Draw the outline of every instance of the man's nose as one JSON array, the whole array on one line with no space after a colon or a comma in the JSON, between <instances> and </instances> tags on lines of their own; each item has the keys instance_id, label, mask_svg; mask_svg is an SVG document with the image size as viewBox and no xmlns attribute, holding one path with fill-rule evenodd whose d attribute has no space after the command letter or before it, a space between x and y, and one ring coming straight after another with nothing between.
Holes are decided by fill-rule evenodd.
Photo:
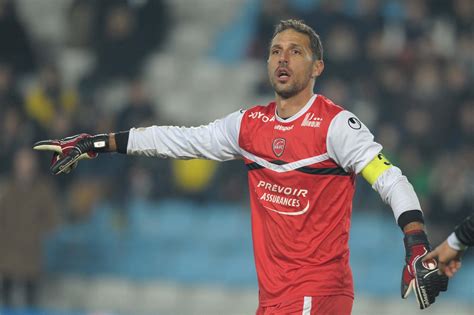
<instances>
[{"instance_id":1,"label":"man's nose","mask_svg":"<svg viewBox=\"0 0 474 315\"><path fill-rule=\"evenodd\" d=\"M289 64L288 63L288 54L286 52L282 52L279 57L279 58L278 62L280 66L285 65Z\"/></svg>"}]
</instances>

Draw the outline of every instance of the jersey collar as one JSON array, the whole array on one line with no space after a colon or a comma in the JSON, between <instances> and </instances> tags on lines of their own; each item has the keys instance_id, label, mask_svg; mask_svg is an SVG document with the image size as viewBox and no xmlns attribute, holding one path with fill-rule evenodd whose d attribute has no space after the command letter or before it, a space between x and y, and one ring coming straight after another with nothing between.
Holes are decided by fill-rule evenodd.
<instances>
[{"instance_id":1,"label":"jersey collar","mask_svg":"<svg viewBox=\"0 0 474 315\"><path fill-rule=\"evenodd\" d=\"M292 122L299 118L300 117L311 107L315 100L318 95L316 94L314 94L308 101L304 107L299 110L296 114L286 119L284 119L278 116L277 112L277 108L275 105L275 114L276 120L282 123L287 123Z\"/></svg>"}]
</instances>

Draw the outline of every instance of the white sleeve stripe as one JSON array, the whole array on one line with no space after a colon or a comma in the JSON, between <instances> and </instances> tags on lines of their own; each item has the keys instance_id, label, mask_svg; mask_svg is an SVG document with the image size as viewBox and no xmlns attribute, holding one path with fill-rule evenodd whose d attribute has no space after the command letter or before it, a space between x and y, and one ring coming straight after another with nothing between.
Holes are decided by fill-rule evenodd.
<instances>
[{"instance_id":1,"label":"white sleeve stripe","mask_svg":"<svg viewBox=\"0 0 474 315\"><path fill-rule=\"evenodd\" d=\"M318 163L328 160L329 158L328 154L326 153L316 156L296 161L282 165L272 164L274 163L269 162L264 159L259 157L240 148L241 155L250 160L264 167L272 170L276 172L281 173L291 171L299 168Z\"/></svg>"}]
</instances>

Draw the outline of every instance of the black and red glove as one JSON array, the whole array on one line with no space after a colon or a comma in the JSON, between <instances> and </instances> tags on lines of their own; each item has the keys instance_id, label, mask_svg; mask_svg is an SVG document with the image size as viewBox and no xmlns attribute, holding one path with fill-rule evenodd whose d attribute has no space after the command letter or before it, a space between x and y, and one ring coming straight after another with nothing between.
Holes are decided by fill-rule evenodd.
<instances>
[{"instance_id":1,"label":"black and red glove","mask_svg":"<svg viewBox=\"0 0 474 315\"><path fill-rule=\"evenodd\" d=\"M68 173L77 166L78 161L84 159L91 159L97 157L98 153L103 152L107 152L109 141L108 135L102 134L93 136L88 134L80 134L58 140L44 140L35 143L33 147L36 150L41 150L52 151L53 155L50 168L52 173L56 175L63 173Z\"/></svg>"},{"instance_id":2,"label":"black and red glove","mask_svg":"<svg viewBox=\"0 0 474 315\"><path fill-rule=\"evenodd\" d=\"M404 242L406 251L406 264L403 269L401 285L401 296L405 300L413 289L420 309L425 309L435 302L435 298L438 296L440 291L447 291L448 279L446 276L438 274L438 269L436 260L432 260L422 261L423 257L427 255L431 248L426 235L424 231L420 230L416 230L405 234Z\"/></svg>"}]
</instances>

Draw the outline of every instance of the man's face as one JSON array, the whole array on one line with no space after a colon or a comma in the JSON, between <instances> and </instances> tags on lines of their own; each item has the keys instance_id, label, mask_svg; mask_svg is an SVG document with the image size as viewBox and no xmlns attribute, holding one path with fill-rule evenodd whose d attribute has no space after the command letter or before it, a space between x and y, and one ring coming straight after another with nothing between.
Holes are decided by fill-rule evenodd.
<instances>
[{"instance_id":1,"label":"man's face","mask_svg":"<svg viewBox=\"0 0 474 315\"><path fill-rule=\"evenodd\" d=\"M297 94L306 88L311 84L311 89L314 82L314 78L320 74L323 66L322 61L313 61L310 46L310 40L308 36L291 29L288 29L279 33L273 38L270 49L268 61L268 73L272 87L279 96L286 99L291 97Z\"/></svg>"}]
</instances>

